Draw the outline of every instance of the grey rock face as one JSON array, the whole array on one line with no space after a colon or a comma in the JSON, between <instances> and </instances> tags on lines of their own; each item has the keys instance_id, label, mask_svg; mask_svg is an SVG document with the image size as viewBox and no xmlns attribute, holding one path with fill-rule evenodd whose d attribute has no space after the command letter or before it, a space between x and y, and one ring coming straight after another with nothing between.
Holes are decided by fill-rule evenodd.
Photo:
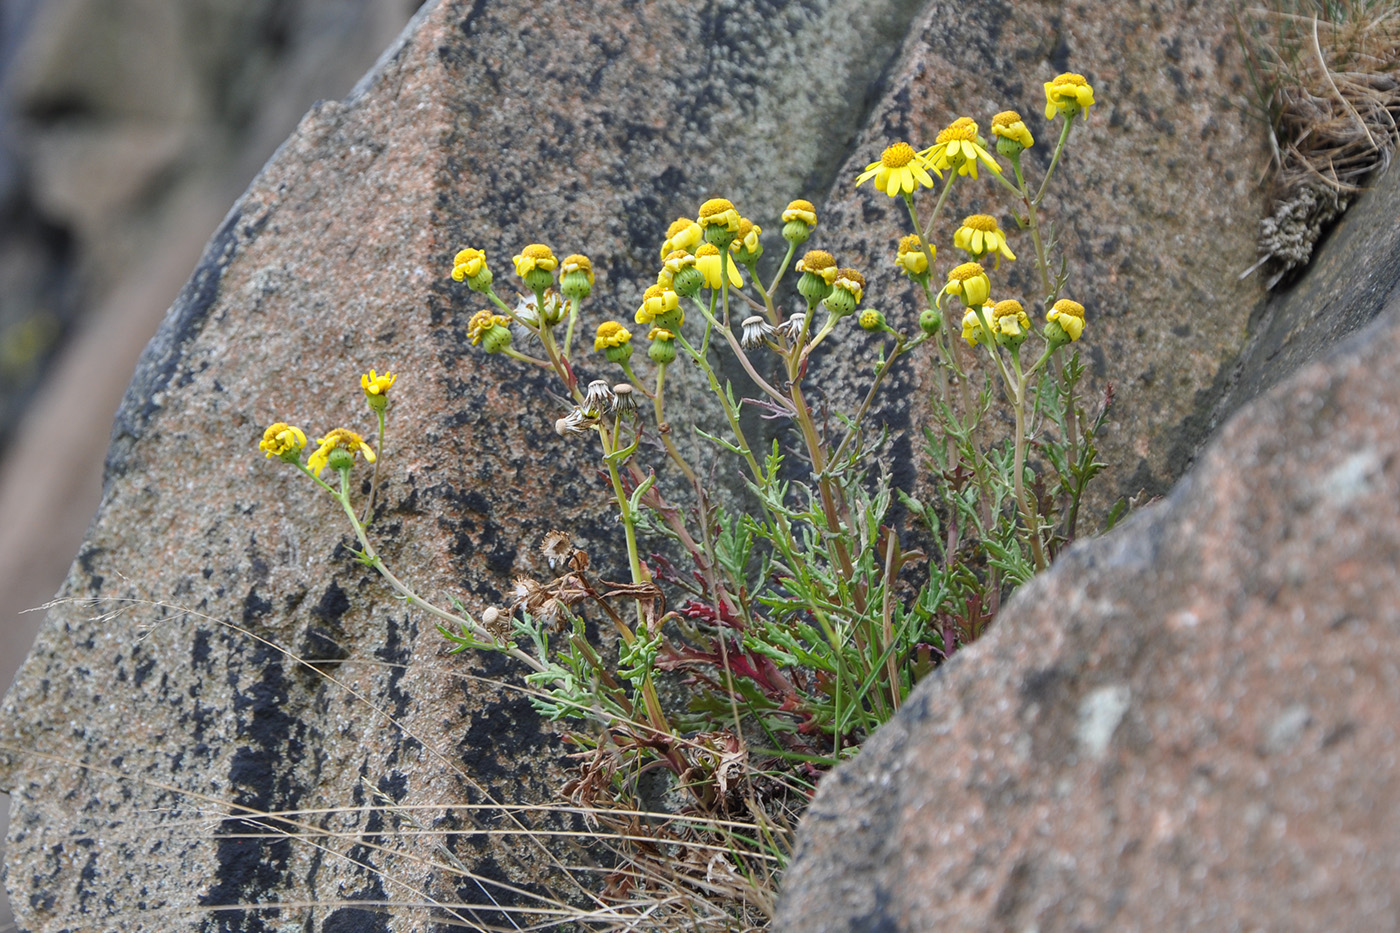
<instances>
[{"instance_id":1,"label":"grey rock face","mask_svg":"<svg viewBox=\"0 0 1400 933\"><path fill-rule=\"evenodd\" d=\"M1071 245L1097 375L1120 380L1120 425L1110 456L1127 486L1166 482L1163 439L1191 408L1195 392L1238 347L1257 286L1234 279L1250 263L1257 207L1248 172L1213 169L1261 145L1246 119L1205 106L1243 81L1226 20L1207 6L827 2L613 5L438 2L429 5L351 99L316 108L232 210L144 358L116 420L101 511L57 605L4 706L0 784L15 796L7 875L23 928L258 929L364 913L353 901L452 902L476 922L503 922L484 893L438 862L440 839L488 879L572 891L551 859L580 860L511 837L416 839L373 808L385 795L436 832L473 827L457 805L548 802L560 787L562 749L509 684L512 672L488 659L446 658L442 639L344 551L332 507L253 449L264 425L290 417L312 431L369 424L355 381L370 366L399 372L379 531L386 558L407 576L478 605L496 600L543 531L562 524L602 550L610 544L583 457L549 430L558 412L540 380L472 353L463 331L474 306L443 279L456 248L482 245L499 271L522 244L543 237L559 250L587 249L600 273L595 304L626 315L651 276L663 227L712 194L725 194L766 227L790 197L812 196L824 218L817 239L886 289L897 221L888 198L850 187L856 172L895 137L926 143L959 113L1021 108L1043 139L1040 83L1067 67L1087 72L1102 100L1066 167L1049 213ZM1138 700L1112 682L1085 714L1072 746L1109 750ZM243 808L299 812L272 825L298 837L335 830L322 849L296 838L230 840ZM885 420L916 433L925 417L919 369L902 377ZM390 929L419 929L427 913L400 907L376 915ZM840 344L850 373L875 353L859 334ZM276 901L322 906L214 914L210 907ZM913 323L913 300L894 296L884 310L902 326ZM281 650L319 659L335 679L311 674ZM1199 230L1239 230L1214 242L1203 260ZM497 902L529 903L529 895L492 889ZM854 223L869 233L828 233Z\"/></svg>"},{"instance_id":2,"label":"grey rock face","mask_svg":"<svg viewBox=\"0 0 1400 933\"><path fill-rule=\"evenodd\" d=\"M1393 388L1400 379L1400 302L1391 301L1382 319L1347 343L1345 353L1310 367L1239 413L1170 496L1106 538L1077 546L1006 605L994 631L920 686L900 715L819 788L789 873L777 929L792 931L1050 929L1380 929L1396 923L1394 878L1400 867L1400 788L1393 711L1400 700L1400 583L1400 406Z\"/></svg>"}]
</instances>

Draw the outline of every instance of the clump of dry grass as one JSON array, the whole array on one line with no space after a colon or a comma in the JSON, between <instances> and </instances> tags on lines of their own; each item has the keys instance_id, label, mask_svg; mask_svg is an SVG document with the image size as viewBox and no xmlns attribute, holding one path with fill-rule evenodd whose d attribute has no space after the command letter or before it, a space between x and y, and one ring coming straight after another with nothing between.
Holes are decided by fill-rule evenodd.
<instances>
[{"instance_id":1,"label":"clump of dry grass","mask_svg":"<svg viewBox=\"0 0 1400 933\"><path fill-rule=\"evenodd\" d=\"M1308 261L1316 242L1363 188L1376 170L1386 168L1400 138L1400 4L1393 0L1268 0L1265 6L1245 9L1237 17L1261 112L1270 127L1273 152L1270 211L1260 227L1261 264L1269 273L1271 289Z\"/></svg>"}]
</instances>

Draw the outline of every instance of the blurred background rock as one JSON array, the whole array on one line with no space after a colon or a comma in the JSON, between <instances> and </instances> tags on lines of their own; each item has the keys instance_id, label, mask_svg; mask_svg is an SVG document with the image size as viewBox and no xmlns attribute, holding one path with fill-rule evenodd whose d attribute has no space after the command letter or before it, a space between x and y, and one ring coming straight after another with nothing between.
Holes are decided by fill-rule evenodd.
<instances>
[{"instance_id":1,"label":"blurred background rock","mask_svg":"<svg viewBox=\"0 0 1400 933\"><path fill-rule=\"evenodd\" d=\"M32 641L42 613L22 613L54 596L100 499L103 458L113 416L137 359L225 212L316 99L344 97L408 21L421 0L7 0L0 8L0 517L0 685L8 685ZM0 894L0 931L12 922L7 900ZM8 801L0 809L0 833L6 824Z\"/></svg>"}]
</instances>

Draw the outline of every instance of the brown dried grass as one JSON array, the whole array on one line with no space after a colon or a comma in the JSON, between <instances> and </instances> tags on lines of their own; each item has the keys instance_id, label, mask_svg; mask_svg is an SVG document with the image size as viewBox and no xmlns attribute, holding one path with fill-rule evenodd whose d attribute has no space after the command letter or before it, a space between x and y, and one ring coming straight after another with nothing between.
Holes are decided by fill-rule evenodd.
<instances>
[{"instance_id":1,"label":"brown dried grass","mask_svg":"<svg viewBox=\"0 0 1400 933\"><path fill-rule=\"evenodd\" d=\"M1385 170L1400 139L1400 0L1270 0L1264 5L1242 9L1235 19L1247 54L1260 115L1268 120L1273 154L1269 184L1271 209L1261 231L1261 263L1273 266L1270 288L1307 261L1318 238L1378 170Z\"/></svg>"}]
</instances>

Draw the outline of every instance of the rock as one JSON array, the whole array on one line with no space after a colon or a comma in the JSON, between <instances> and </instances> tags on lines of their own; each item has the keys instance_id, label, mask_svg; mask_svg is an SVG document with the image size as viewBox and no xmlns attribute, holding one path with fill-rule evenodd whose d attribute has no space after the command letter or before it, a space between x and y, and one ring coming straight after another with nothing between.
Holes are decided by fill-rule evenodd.
<instances>
[{"instance_id":1,"label":"rock","mask_svg":"<svg viewBox=\"0 0 1400 933\"><path fill-rule=\"evenodd\" d=\"M1390 387L1400 381L1400 301L1392 299L1382 317L1324 363L1311 365L1240 412L1168 497L1103 539L1077 545L1006 604L994 630L918 687L898 716L822 784L803 824L775 929L792 931L1048 929L1381 929L1395 924L1394 878L1400 869L1400 780L1392 712L1400 701L1400 591L1394 569L1400 557L1400 408Z\"/></svg>"},{"instance_id":2,"label":"rock","mask_svg":"<svg viewBox=\"0 0 1400 933\"><path fill-rule=\"evenodd\" d=\"M562 250L588 248L599 271L595 308L627 314L653 271L664 226L711 194L725 193L775 235L774 216L792 196L813 196L824 218L817 237L885 283L897 220L886 197L851 188L855 172L898 135L926 142L959 111L1039 113L1040 83L1068 66L1088 72L1102 101L1066 165L1051 213L1067 239L1095 330L1087 342L1097 376L1122 380L1119 428L1111 451L1124 488L1167 483L1163 438L1190 412L1196 390L1237 350L1258 285L1234 278L1251 261L1258 206L1248 172L1203 170L1263 148L1260 127L1202 103L1243 86L1229 23L1213 8L1139 3L1011 6L856 2L599 5L433 1L348 100L316 107L227 217L145 355L116 419L101 509L44 629L0 716L0 785L15 795L7 875L25 929L55 930L82 923L165 930L214 905L318 902L343 925L366 911L343 901L466 901L476 921L505 922L430 853L378 811L365 782L436 832L471 827L457 805L549 802L559 787L562 751L491 658L445 658L443 640L346 552L331 506L299 477L254 453L263 426L290 417L311 431L369 424L355 381L369 367L400 372L382 496L385 558L416 580L479 606L496 600L544 531L563 525L605 558L615 545L584 456L549 430L559 411L544 381L472 352L463 329L476 304L443 276L458 247L483 245L501 277L512 251L541 236ZM570 890L549 854L518 838L446 836L443 843L485 875L533 890ZM290 835L342 832L321 850L298 839L230 840L243 807L307 812ZM884 420L915 437L926 416L917 370L898 381ZM858 335L841 336L826 391L839 398L875 351ZM254 930L282 920L251 911L205 914L211 927ZM1110 691L1096 705L1083 741L1097 744L1124 697ZM377 916L394 929L416 928L426 912L404 907ZM282 649L323 658L335 681L300 668ZM916 312L907 297L886 307L900 324ZM1240 231L1213 241L1203 263L1200 230ZM492 889L497 900L529 905L528 895ZM863 233L828 232L859 221Z\"/></svg>"}]
</instances>

